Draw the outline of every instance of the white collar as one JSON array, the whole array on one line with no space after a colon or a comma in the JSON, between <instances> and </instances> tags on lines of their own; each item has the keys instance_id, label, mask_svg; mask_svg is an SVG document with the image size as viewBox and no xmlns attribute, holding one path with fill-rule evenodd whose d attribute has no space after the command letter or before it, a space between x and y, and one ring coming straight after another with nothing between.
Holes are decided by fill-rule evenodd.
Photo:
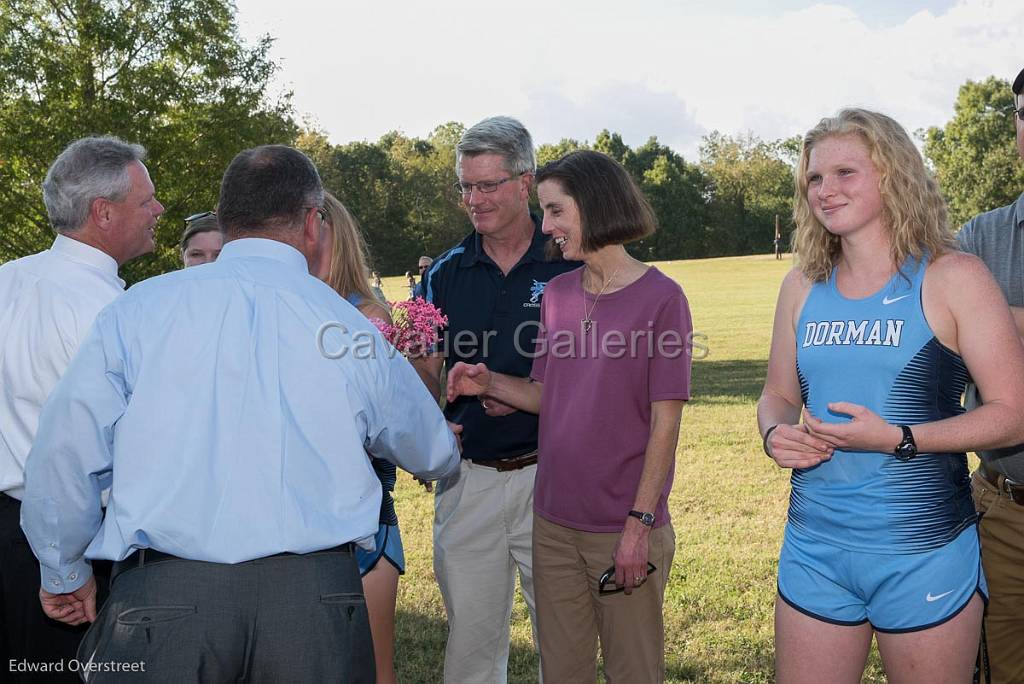
<instances>
[{"instance_id":1,"label":"white collar","mask_svg":"<svg viewBox=\"0 0 1024 684\"><path fill-rule=\"evenodd\" d=\"M119 283L123 290L125 283L118 275L118 264L111 256L101 250L77 240L65 234L58 234L49 250L72 260L91 266Z\"/></svg>"}]
</instances>

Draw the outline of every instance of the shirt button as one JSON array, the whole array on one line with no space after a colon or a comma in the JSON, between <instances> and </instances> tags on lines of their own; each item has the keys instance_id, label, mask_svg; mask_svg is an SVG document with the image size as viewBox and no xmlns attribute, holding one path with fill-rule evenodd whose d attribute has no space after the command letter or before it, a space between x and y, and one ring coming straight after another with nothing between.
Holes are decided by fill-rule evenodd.
<instances>
[{"instance_id":1,"label":"shirt button","mask_svg":"<svg viewBox=\"0 0 1024 684\"><path fill-rule=\"evenodd\" d=\"M51 579L51 584L56 587L60 587L62 582L58 579Z\"/></svg>"},{"instance_id":2,"label":"shirt button","mask_svg":"<svg viewBox=\"0 0 1024 684\"><path fill-rule=\"evenodd\" d=\"M78 578L77 572L72 572L68 577L69 582L70 581L74 581Z\"/></svg>"},{"instance_id":3,"label":"shirt button","mask_svg":"<svg viewBox=\"0 0 1024 684\"><path fill-rule=\"evenodd\" d=\"M47 545L51 548L56 548L56 543L52 542Z\"/></svg>"}]
</instances>

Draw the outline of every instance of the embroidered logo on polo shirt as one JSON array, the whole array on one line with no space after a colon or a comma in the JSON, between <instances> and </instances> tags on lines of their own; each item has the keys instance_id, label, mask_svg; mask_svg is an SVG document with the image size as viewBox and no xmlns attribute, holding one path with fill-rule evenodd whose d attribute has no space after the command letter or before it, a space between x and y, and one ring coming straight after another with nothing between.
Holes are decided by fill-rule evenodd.
<instances>
[{"instance_id":1,"label":"embroidered logo on polo shirt","mask_svg":"<svg viewBox=\"0 0 1024 684\"><path fill-rule=\"evenodd\" d=\"M524 302L523 307L540 307L539 301L542 296L548 282L541 282L533 279L530 294L530 298L528 302Z\"/></svg>"}]
</instances>

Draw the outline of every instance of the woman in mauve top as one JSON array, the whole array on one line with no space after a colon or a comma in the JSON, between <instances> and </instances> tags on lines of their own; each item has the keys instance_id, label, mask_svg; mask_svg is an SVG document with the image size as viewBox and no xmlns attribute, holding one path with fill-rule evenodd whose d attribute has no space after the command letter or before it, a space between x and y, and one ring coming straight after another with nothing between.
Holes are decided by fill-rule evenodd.
<instances>
[{"instance_id":1,"label":"woman in mauve top","mask_svg":"<svg viewBox=\"0 0 1024 684\"><path fill-rule=\"evenodd\" d=\"M576 151L541 168L537 174L538 194L544 214L543 229L566 260L582 260L585 266L552 279L545 286L533 369L528 379L489 372L485 364L455 364L448 377L448 399L467 394L540 414L539 459L534 498L533 560L542 673L547 682L595 682L598 639L608 682L659 682L664 680L664 637L662 602L676 543L667 507L683 403L689 398L691 320L687 301L678 283L629 255L623 244L648 236L656 229L652 209L627 172L615 160L594 151Z\"/></svg>"}]
</instances>

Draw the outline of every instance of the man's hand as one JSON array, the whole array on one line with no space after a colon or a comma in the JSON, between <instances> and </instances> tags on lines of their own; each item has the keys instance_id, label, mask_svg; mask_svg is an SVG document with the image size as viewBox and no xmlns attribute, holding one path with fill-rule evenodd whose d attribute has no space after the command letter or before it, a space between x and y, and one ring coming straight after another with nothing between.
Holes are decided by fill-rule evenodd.
<instances>
[{"instance_id":1,"label":"man's hand","mask_svg":"<svg viewBox=\"0 0 1024 684\"><path fill-rule=\"evenodd\" d=\"M518 410L514 407L490 397L482 395L480 399L481 406L484 408L485 414L490 417L499 417L508 415Z\"/></svg>"},{"instance_id":2,"label":"man's hand","mask_svg":"<svg viewBox=\"0 0 1024 684\"><path fill-rule=\"evenodd\" d=\"M455 436L457 446L461 456L463 449L460 435L463 431L463 427L461 424L457 424L450 421L446 421L448 426L452 432Z\"/></svg>"},{"instance_id":3,"label":"man's hand","mask_svg":"<svg viewBox=\"0 0 1024 684\"><path fill-rule=\"evenodd\" d=\"M93 622L96 618L96 600L97 586L94 577L90 576L86 583L81 587L73 592L65 594L53 594L41 588L39 594L43 611L48 617L70 625L79 625L85 622Z\"/></svg>"},{"instance_id":4,"label":"man's hand","mask_svg":"<svg viewBox=\"0 0 1024 684\"><path fill-rule=\"evenodd\" d=\"M461 395L478 396L486 393L491 386L491 373L485 364L481 363L472 365L461 362L457 362L448 373L447 388L447 399L450 403Z\"/></svg>"},{"instance_id":5,"label":"man's hand","mask_svg":"<svg viewBox=\"0 0 1024 684\"><path fill-rule=\"evenodd\" d=\"M463 426L450 421L446 421L449 428L455 436L457 446L461 455L462 452L462 445L460 436L463 430ZM414 476L414 480L423 486L428 493L433 491L433 483Z\"/></svg>"},{"instance_id":6,"label":"man's hand","mask_svg":"<svg viewBox=\"0 0 1024 684\"><path fill-rule=\"evenodd\" d=\"M646 581L647 575L649 550L648 543L650 528L644 525L637 519L630 515L616 545L614 554L615 576L616 585L624 588L624 593L628 595Z\"/></svg>"}]
</instances>

